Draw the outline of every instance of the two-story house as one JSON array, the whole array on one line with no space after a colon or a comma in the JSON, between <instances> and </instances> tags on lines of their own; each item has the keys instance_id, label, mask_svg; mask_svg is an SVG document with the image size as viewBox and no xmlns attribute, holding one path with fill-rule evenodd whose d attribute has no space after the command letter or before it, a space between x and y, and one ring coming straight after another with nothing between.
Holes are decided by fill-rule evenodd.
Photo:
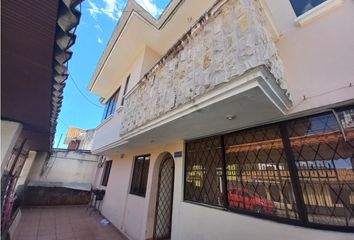
<instances>
[{"instance_id":1,"label":"two-story house","mask_svg":"<svg viewBox=\"0 0 354 240\"><path fill-rule=\"evenodd\" d=\"M354 228L354 86L354 2L350 0L212 0L172 0L159 19L155 19L134 1L130 0L103 54L89 85L89 90L100 97L106 106L102 123L97 127L92 152L106 157L106 164L97 171L96 186L107 190L100 210L113 224L131 239L321 239L352 239Z\"/></svg>"}]
</instances>

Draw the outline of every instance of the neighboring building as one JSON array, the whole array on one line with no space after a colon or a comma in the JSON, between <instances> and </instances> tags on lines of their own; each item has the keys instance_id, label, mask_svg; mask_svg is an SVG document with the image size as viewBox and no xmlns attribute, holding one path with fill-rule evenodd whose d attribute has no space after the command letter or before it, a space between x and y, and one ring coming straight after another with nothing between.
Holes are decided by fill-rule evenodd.
<instances>
[{"instance_id":1,"label":"neighboring building","mask_svg":"<svg viewBox=\"0 0 354 240\"><path fill-rule=\"evenodd\" d=\"M202 0L172 0L159 19L155 19L134 1L129 1L89 84L89 90L102 98L106 107L102 123L97 127L92 148L93 153L106 156L105 164L98 172L96 186L107 190L101 212L119 229L132 239L289 239L304 239L339 240L352 238L354 229L354 104L354 44L354 2L349 0L293 0L289 1L261 0Z\"/></svg>"},{"instance_id":2,"label":"neighboring building","mask_svg":"<svg viewBox=\"0 0 354 240\"><path fill-rule=\"evenodd\" d=\"M93 139L95 132L95 130L85 130L78 128L74 128L72 127L68 129L68 130L64 143L68 145L68 149L73 150L91 150L92 146Z\"/></svg>"},{"instance_id":3,"label":"neighboring building","mask_svg":"<svg viewBox=\"0 0 354 240\"><path fill-rule=\"evenodd\" d=\"M47 152L51 151L59 112L61 107L65 82L68 76L66 63L72 57L71 47L75 42L76 35L73 31L78 24L81 14L76 8L83 0L51 0L47 1L5 0L1 2L1 131L1 202L2 212L1 230L4 240L11 222L15 187L18 178L26 161L33 162L37 152Z\"/></svg>"}]
</instances>

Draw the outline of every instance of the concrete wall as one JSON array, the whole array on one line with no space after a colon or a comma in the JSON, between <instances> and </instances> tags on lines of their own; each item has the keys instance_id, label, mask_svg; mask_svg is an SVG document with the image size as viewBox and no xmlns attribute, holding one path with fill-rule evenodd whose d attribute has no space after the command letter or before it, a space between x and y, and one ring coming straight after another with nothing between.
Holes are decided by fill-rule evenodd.
<instances>
[{"instance_id":1,"label":"concrete wall","mask_svg":"<svg viewBox=\"0 0 354 240\"><path fill-rule=\"evenodd\" d=\"M301 26L295 23L296 16L289 1L265 0L269 7L275 24L281 35L277 43L277 48L284 65L284 77L288 85L288 90L293 101L293 107L289 114L338 103L349 100L353 101L354 95L354 87L350 86L354 84L354 30L354 1L350 0L344 0L342 5L323 14L318 15L311 21L305 25Z\"/></svg>"},{"instance_id":2,"label":"concrete wall","mask_svg":"<svg viewBox=\"0 0 354 240\"><path fill-rule=\"evenodd\" d=\"M170 153L173 155L174 151L183 151L183 142L169 143L171 144L162 145L131 152L123 152L124 156L119 155L108 157L113 160L113 162L104 200L102 204L101 212L106 217L119 229L124 233L133 239L140 239L151 238L153 233L153 223L156 201L158 174L158 167L164 153ZM151 154L146 196L144 197L129 194L134 158L136 156L142 155L144 154ZM175 161L181 164L182 158L176 158ZM178 182L174 184L180 189L180 183ZM177 206L179 205L175 200Z\"/></svg>"},{"instance_id":3,"label":"concrete wall","mask_svg":"<svg viewBox=\"0 0 354 240\"><path fill-rule=\"evenodd\" d=\"M1 121L1 176L3 173L3 171L8 162L8 160L11 154L12 150L16 143L17 139L19 136L22 130L22 126L20 123L2 120Z\"/></svg>"},{"instance_id":4,"label":"concrete wall","mask_svg":"<svg viewBox=\"0 0 354 240\"><path fill-rule=\"evenodd\" d=\"M102 123L96 128L95 135L92 146L92 150L96 150L106 146L120 139L120 132L121 128L122 114L123 114L121 104L126 81L125 79L119 82L123 83L120 87L120 93L118 97L116 106L116 110L113 115L102 121ZM159 60L160 56L150 48L145 47L136 58L131 67L128 71L124 74L125 78L130 75L129 84L128 83L127 94L135 87L138 82L155 63ZM120 86L112 86L112 92L114 89L114 93Z\"/></svg>"},{"instance_id":5,"label":"concrete wall","mask_svg":"<svg viewBox=\"0 0 354 240\"><path fill-rule=\"evenodd\" d=\"M20 185L24 185L26 182L31 169L37 154L37 152L35 151L29 151L29 153L27 159L26 159L23 167L17 182L16 187Z\"/></svg>"},{"instance_id":6,"label":"concrete wall","mask_svg":"<svg viewBox=\"0 0 354 240\"><path fill-rule=\"evenodd\" d=\"M97 158L99 157L88 153L77 151L72 151L64 150L62 151L54 151L52 156L47 161L47 153L42 152L38 153L31 170L28 179L31 182L52 182L69 183L88 184L88 185L92 183L97 166Z\"/></svg>"}]
</instances>

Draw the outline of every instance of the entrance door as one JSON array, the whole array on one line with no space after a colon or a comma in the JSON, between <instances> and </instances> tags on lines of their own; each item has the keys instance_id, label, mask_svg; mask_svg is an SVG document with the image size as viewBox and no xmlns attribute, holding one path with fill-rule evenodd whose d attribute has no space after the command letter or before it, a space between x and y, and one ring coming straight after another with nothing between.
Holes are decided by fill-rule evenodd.
<instances>
[{"instance_id":1,"label":"entrance door","mask_svg":"<svg viewBox=\"0 0 354 240\"><path fill-rule=\"evenodd\" d=\"M166 239L170 239L171 235L172 210L173 198L174 174L174 158L169 154L164 157L161 163L159 172L158 189L156 208L155 222L154 235L154 239L159 240Z\"/></svg>"}]
</instances>

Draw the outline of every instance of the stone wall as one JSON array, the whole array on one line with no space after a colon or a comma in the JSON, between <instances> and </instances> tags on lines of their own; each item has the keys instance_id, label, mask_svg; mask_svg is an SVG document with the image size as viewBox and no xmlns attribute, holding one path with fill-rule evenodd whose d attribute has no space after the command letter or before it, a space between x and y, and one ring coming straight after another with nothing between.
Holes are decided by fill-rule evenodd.
<instances>
[{"instance_id":1,"label":"stone wall","mask_svg":"<svg viewBox=\"0 0 354 240\"><path fill-rule=\"evenodd\" d=\"M157 64L146 74L137 87L127 96L123 116L121 135L127 134L136 128L143 125L180 106L212 90L218 85L230 81L233 77L242 75L248 70L264 64L274 76L280 86L284 88L282 64L277 54L277 50L269 32L266 28L265 20L262 16L260 4L253 0L230 0L220 6L220 2L201 18L195 26L179 40Z\"/></svg>"}]
</instances>

